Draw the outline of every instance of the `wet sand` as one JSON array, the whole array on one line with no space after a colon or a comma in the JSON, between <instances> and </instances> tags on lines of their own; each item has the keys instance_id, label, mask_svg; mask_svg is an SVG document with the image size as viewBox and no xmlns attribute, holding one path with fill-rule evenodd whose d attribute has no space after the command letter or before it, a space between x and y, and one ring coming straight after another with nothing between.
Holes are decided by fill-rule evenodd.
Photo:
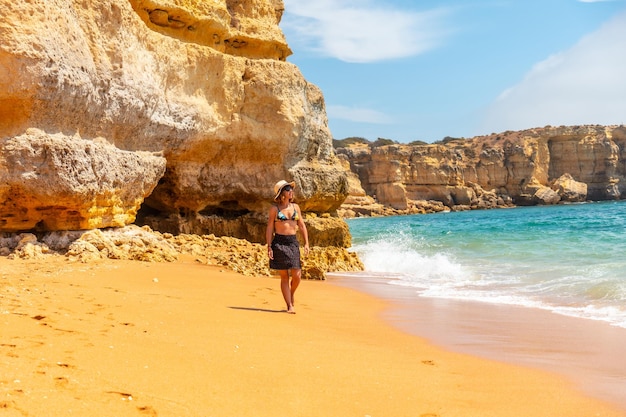
<instances>
[{"instance_id":1,"label":"wet sand","mask_svg":"<svg viewBox=\"0 0 626 417\"><path fill-rule=\"evenodd\" d=\"M626 345L626 329L609 325L608 323L560 315L544 310L457 300L452 300L418 297L415 291L410 288L387 284L379 278L365 278L347 275L329 278L332 282L385 298L391 302L389 309L383 313L383 317L395 326L409 333L423 337L436 344L455 351L559 373L570 379L587 394L611 402L626 411L626 357L624 349Z\"/></svg>"},{"instance_id":2,"label":"wet sand","mask_svg":"<svg viewBox=\"0 0 626 417\"><path fill-rule=\"evenodd\" d=\"M187 259L172 263L151 263L132 261L106 261L88 264L67 262L63 257L53 257L40 261L0 260L0 414L4 416L322 416L575 416L625 416L623 409L583 394L570 380L552 373L444 350L390 325L383 317L391 312L389 302L330 282L304 281L296 296L297 315L285 314L277 278L246 277Z\"/></svg>"}]
</instances>

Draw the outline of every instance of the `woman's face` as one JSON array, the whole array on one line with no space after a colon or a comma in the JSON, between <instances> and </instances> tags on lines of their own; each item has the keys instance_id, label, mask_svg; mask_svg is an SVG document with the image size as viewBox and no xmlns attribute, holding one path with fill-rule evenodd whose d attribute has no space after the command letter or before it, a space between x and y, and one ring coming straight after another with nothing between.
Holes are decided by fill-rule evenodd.
<instances>
[{"instance_id":1,"label":"woman's face","mask_svg":"<svg viewBox=\"0 0 626 417\"><path fill-rule=\"evenodd\" d=\"M293 188L289 185L288 185L283 188L281 193L282 195L283 196L288 199L292 199L293 197Z\"/></svg>"}]
</instances>

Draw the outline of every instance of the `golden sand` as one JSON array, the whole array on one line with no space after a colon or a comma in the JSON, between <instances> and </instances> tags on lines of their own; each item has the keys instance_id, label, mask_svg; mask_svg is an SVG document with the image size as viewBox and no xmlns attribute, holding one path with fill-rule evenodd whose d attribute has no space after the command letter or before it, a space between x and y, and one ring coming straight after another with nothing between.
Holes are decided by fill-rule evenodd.
<instances>
[{"instance_id":1,"label":"golden sand","mask_svg":"<svg viewBox=\"0 0 626 417\"><path fill-rule=\"evenodd\" d=\"M44 261L0 260L0 416L340 416L375 417L410 416L517 416L625 416L626 412L581 394L568 380L545 372L449 352L395 329L379 318L385 302L365 294L327 282L304 281L296 294L297 315L285 314L277 278L246 277L188 260L171 263L148 263L133 261L106 261L88 264L67 262L64 257L50 257Z\"/></svg>"}]
</instances>

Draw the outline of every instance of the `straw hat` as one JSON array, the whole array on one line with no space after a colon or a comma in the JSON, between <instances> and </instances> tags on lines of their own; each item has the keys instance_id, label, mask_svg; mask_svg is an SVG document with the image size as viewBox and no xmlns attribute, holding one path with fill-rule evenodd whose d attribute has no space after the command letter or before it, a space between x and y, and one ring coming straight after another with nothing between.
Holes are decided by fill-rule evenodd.
<instances>
[{"instance_id":1,"label":"straw hat","mask_svg":"<svg viewBox=\"0 0 626 417\"><path fill-rule=\"evenodd\" d=\"M289 185L293 188L295 188L295 182L288 182L284 180L281 180L275 184L274 189L275 196L274 199L276 201L280 195L280 194L285 186Z\"/></svg>"}]
</instances>

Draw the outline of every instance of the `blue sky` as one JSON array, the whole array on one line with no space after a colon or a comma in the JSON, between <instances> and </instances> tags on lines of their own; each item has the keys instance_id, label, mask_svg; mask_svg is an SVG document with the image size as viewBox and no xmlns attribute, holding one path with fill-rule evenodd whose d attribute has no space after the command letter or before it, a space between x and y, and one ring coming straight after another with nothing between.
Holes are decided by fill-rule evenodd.
<instances>
[{"instance_id":1,"label":"blue sky","mask_svg":"<svg viewBox=\"0 0 626 417\"><path fill-rule=\"evenodd\" d=\"M325 97L330 129L336 139L358 136L373 140L381 137L403 142L418 140L432 142L448 136L469 138L478 135L550 125L608 124L626 124L626 0L318 0L284 0L286 10L280 25L294 54L287 59L298 66L307 80L321 88Z\"/></svg>"}]
</instances>

